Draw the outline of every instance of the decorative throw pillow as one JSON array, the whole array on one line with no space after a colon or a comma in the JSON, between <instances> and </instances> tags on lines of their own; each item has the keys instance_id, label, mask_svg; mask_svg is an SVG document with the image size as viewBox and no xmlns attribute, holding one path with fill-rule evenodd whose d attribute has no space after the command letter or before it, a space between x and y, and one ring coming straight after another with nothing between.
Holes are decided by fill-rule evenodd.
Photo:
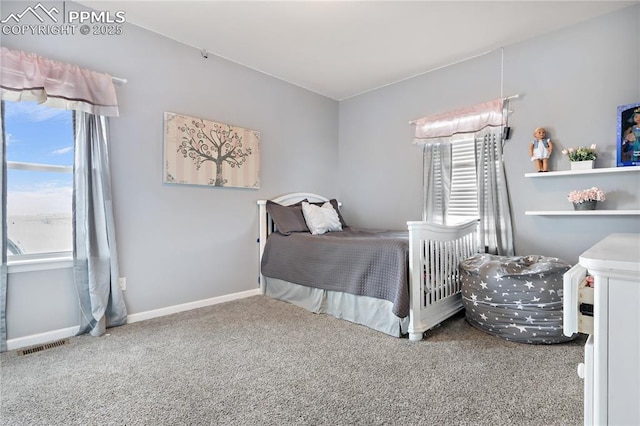
<instances>
[{"instance_id":1,"label":"decorative throw pillow","mask_svg":"<svg viewBox=\"0 0 640 426\"><path fill-rule=\"evenodd\" d=\"M287 206L282 205L269 200L266 203L266 209L274 223L278 232L285 235L289 235L293 232L309 232L302 210L302 202L306 200Z\"/></svg>"},{"instance_id":2,"label":"decorative throw pillow","mask_svg":"<svg viewBox=\"0 0 640 426\"><path fill-rule=\"evenodd\" d=\"M329 201L319 206L310 203L306 202L302 202L302 210L307 226L313 235L317 235L329 232L342 231L342 226L337 212Z\"/></svg>"},{"instance_id":3,"label":"decorative throw pillow","mask_svg":"<svg viewBox=\"0 0 640 426\"><path fill-rule=\"evenodd\" d=\"M342 228L347 228L348 226L344 220L341 214L338 201L334 199L329 200L329 201L338 215ZM313 203L309 203L313 205L320 206L322 205L326 202L315 202ZM302 200L305 201L307 200Z\"/></svg>"}]
</instances>

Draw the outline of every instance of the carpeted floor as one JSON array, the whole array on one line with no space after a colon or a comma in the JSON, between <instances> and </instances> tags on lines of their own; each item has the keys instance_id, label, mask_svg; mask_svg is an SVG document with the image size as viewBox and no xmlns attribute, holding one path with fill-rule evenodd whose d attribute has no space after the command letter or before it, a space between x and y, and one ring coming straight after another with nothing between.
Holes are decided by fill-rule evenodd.
<instances>
[{"instance_id":1,"label":"carpeted floor","mask_svg":"<svg viewBox=\"0 0 640 426\"><path fill-rule=\"evenodd\" d=\"M582 362L584 338L566 344L543 346L507 342L472 328L460 314L427 333L427 338L419 343L395 338L329 316L313 314L287 303L257 296L110 329L104 337L79 336L66 345L27 355L18 355L16 351L0 354L1 392L1 424L9 425L429 425L582 425L582 382L576 374L577 363Z\"/></svg>"}]
</instances>

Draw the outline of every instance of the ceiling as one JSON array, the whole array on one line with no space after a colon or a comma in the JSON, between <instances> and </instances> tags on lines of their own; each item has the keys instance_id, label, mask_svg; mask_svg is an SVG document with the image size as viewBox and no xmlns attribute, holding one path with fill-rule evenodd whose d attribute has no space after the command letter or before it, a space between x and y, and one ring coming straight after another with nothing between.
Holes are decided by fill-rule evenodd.
<instances>
[{"instance_id":1,"label":"ceiling","mask_svg":"<svg viewBox=\"0 0 640 426\"><path fill-rule=\"evenodd\" d=\"M190 46L227 59L336 100L341 100L568 26L635 4L640 1L534 1L522 0L500 1L188 1L106 1L91 0L78 2L98 10L125 11L127 21Z\"/></svg>"}]
</instances>

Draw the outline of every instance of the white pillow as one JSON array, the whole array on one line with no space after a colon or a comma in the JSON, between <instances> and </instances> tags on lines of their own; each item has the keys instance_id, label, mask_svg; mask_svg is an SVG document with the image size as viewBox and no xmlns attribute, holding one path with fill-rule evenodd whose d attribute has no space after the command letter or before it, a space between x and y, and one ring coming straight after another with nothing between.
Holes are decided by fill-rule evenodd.
<instances>
[{"instance_id":1,"label":"white pillow","mask_svg":"<svg viewBox=\"0 0 640 426\"><path fill-rule=\"evenodd\" d=\"M306 224L312 234L316 235L334 231L342 231L342 226L340 222L338 214L330 203L329 201L320 206L314 205L307 202L302 202L302 209Z\"/></svg>"}]
</instances>

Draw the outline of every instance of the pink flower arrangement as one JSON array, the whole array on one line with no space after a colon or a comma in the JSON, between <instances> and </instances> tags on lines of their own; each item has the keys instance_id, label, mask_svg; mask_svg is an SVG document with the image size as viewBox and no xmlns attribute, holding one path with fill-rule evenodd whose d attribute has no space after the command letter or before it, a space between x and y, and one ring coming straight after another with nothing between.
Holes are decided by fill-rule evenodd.
<instances>
[{"instance_id":1,"label":"pink flower arrangement","mask_svg":"<svg viewBox=\"0 0 640 426\"><path fill-rule=\"evenodd\" d=\"M596 187L591 187L593 188L582 190L575 190L570 192L567 197L568 201L575 204L580 203L591 201L605 201L605 193Z\"/></svg>"}]
</instances>

